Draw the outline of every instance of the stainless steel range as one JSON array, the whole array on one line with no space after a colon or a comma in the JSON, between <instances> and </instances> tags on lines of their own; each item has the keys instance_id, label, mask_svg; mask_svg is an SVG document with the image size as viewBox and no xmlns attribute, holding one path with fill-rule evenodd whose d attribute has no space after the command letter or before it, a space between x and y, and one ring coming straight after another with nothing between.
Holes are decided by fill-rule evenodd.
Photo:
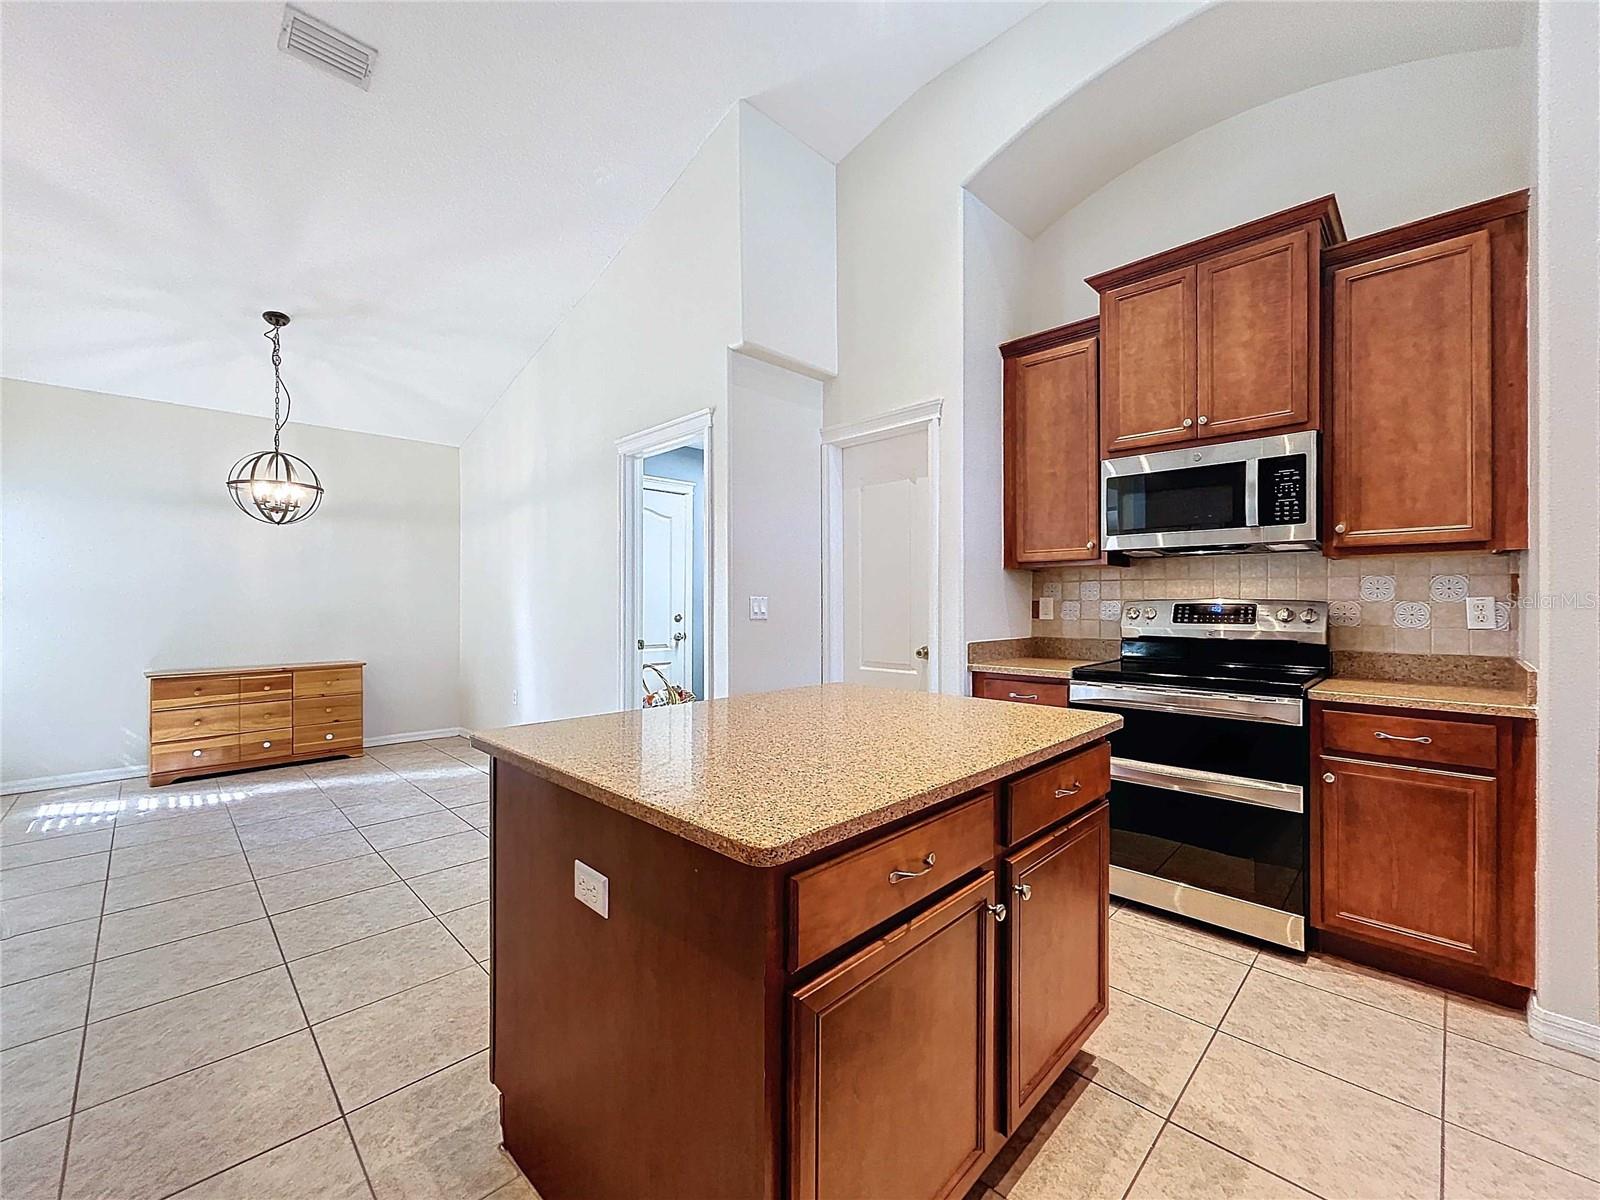
<instances>
[{"instance_id":1,"label":"stainless steel range","mask_svg":"<svg viewBox=\"0 0 1600 1200\"><path fill-rule=\"evenodd\" d=\"M1325 602L1200 599L1128 601L1123 613L1120 659L1075 670L1069 689L1071 706L1118 712L1126 723L1112 738L1111 893L1295 949L1304 949L1308 888L1310 746L1306 690L1326 674L1329 662Z\"/></svg>"}]
</instances>

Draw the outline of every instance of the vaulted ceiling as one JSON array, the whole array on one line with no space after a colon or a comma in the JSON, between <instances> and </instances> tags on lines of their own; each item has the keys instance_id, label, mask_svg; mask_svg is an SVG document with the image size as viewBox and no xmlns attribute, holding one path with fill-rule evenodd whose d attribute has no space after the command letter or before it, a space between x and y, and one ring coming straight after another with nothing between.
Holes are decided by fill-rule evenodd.
<instances>
[{"instance_id":1,"label":"vaulted ceiling","mask_svg":"<svg viewBox=\"0 0 1600 1200\"><path fill-rule=\"evenodd\" d=\"M745 97L831 160L841 158L917 88L1025 16L1035 4L761 3L309 3L302 7L379 50L371 90L364 91L278 51L281 3L30 3L13 1L0 8L3 199L1 373L11 377L257 415L270 411L270 371L259 312L278 307L294 317L282 339L297 421L459 444L650 211L730 106Z\"/></svg>"}]
</instances>

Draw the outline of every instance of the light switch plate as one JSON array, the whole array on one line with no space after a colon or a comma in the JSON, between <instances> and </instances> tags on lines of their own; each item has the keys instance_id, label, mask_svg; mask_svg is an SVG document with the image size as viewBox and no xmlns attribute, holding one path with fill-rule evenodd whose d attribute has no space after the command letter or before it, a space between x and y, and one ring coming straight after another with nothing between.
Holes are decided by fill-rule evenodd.
<instances>
[{"instance_id":1,"label":"light switch plate","mask_svg":"<svg viewBox=\"0 0 1600 1200\"><path fill-rule=\"evenodd\" d=\"M609 881L607 877L584 862L574 859L574 892L575 898L602 917L609 919Z\"/></svg>"},{"instance_id":2,"label":"light switch plate","mask_svg":"<svg viewBox=\"0 0 1600 1200\"><path fill-rule=\"evenodd\" d=\"M768 619L768 596L750 596L750 621L764 621Z\"/></svg>"},{"instance_id":3,"label":"light switch plate","mask_svg":"<svg viewBox=\"0 0 1600 1200\"><path fill-rule=\"evenodd\" d=\"M1495 602L1493 597L1470 597L1466 597L1466 623L1468 629L1493 630L1496 626Z\"/></svg>"}]
</instances>

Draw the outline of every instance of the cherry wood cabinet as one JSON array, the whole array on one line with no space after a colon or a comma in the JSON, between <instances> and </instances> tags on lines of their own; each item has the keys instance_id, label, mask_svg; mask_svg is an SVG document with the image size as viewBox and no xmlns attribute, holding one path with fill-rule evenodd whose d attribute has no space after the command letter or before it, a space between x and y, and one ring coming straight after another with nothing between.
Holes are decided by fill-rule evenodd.
<instances>
[{"instance_id":1,"label":"cherry wood cabinet","mask_svg":"<svg viewBox=\"0 0 1600 1200\"><path fill-rule=\"evenodd\" d=\"M1006 858L1009 1013L1006 1094L1007 1129L1014 1129L1023 1115L1065 1069L1108 1011L1107 937L1109 881L1109 808L1104 800L1059 831Z\"/></svg>"},{"instance_id":2,"label":"cherry wood cabinet","mask_svg":"<svg viewBox=\"0 0 1600 1200\"><path fill-rule=\"evenodd\" d=\"M995 876L989 871L912 922L895 938L880 940L796 992L791 1002L791 1196L798 1200L853 1197L913 1200L963 1196L1002 1140L992 1108L996 1094L995 1006L997 989L996 968Z\"/></svg>"},{"instance_id":3,"label":"cherry wood cabinet","mask_svg":"<svg viewBox=\"0 0 1600 1200\"><path fill-rule=\"evenodd\" d=\"M1336 203L1331 195L1087 279L1101 296L1101 445L1107 457L1176 445L1317 428L1320 420L1316 397L1320 363L1319 282L1322 250L1345 236Z\"/></svg>"},{"instance_id":4,"label":"cherry wood cabinet","mask_svg":"<svg viewBox=\"0 0 1600 1200\"><path fill-rule=\"evenodd\" d=\"M1068 685L1064 680L1035 677L999 675L986 672L972 672L972 695L978 698L1063 707L1068 707Z\"/></svg>"},{"instance_id":5,"label":"cherry wood cabinet","mask_svg":"<svg viewBox=\"0 0 1600 1200\"><path fill-rule=\"evenodd\" d=\"M1533 722L1523 719L1466 716L1317 704L1313 705L1312 923L1328 949L1500 1000L1532 985L1534 806L1532 778Z\"/></svg>"},{"instance_id":6,"label":"cherry wood cabinet","mask_svg":"<svg viewBox=\"0 0 1600 1200\"><path fill-rule=\"evenodd\" d=\"M1100 560L1098 322L1090 319L1001 346L1004 363L1004 538L1006 566L1015 568Z\"/></svg>"},{"instance_id":7,"label":"cherry wood cabinet","mask_svg":"<svg viewBox=\"0 0 1600 1200\"><path fill-rule=\"evenodd\" d=\"M1329 555L1414 549L1503 550L1527 547L1526 195L1525 191L1346 243L1325 255L1324 299L1329 310L1324 535Z\"/></svg>"}]
</instances>

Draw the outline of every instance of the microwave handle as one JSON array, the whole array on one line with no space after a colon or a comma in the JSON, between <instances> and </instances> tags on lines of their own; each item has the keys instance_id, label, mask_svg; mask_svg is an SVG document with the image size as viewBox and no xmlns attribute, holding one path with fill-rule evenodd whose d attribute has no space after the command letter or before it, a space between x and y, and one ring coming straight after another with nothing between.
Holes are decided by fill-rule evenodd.
<instances>
[{"instance_id":1,"label":"microwave handle","mask_svg":"<svg viewBox=\"0 0 1600 1200\"><path fill-rule=\"evenodd\" d=\"M1253 455L1245 460L1244 503L1244 524L1246 529L1259 529L1261 524L1259 509L1259 458Z\"/></svg>"}]
</instances>

